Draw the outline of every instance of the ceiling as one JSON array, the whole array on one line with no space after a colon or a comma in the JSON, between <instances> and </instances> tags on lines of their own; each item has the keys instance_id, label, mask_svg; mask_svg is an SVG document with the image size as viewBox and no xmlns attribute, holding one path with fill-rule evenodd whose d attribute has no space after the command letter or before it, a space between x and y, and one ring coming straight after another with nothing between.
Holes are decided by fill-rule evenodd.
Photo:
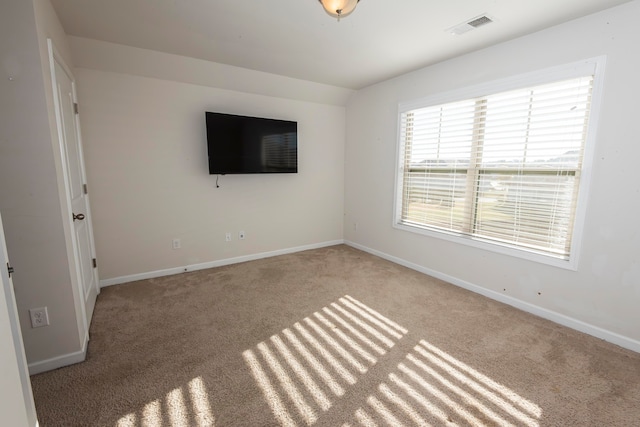
<instances>
[{"instance_id":1,"label":"ceiling","mask_svg":"<svg viewBox=\"0 0 640 427\"><path fill-rule=\"evenodd\" d=\"M51 0L66 34L191 57L351 89L358 89L389 78L560 23L624 3L630 0L442 0L362 0L354 12L339 22L327 15L317 0ZM446 30L482 15L487 15L495 21L461 35L453 35Z\"/></svg>"}]
</instances>

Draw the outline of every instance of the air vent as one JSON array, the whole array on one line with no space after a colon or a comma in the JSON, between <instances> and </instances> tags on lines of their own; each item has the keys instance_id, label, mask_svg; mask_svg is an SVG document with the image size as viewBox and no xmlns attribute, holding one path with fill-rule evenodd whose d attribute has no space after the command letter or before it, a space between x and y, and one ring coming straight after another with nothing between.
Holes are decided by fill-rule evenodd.
<instances>
[{"instance_id":1,"label":"air vent","mask_svg":"<svg viewBox=\"0 0 640 427\"><path fill-rule=\"evenodd\" d=\"M467 24L475 28L485 25L492 22L494 21L488 17L489 16L484 15L467 22Z\"/></svg>"},{"instance_id":2,"label":"air vent","mask_svg":"<svg viewBox=\"0 0 640 427\"><path fill-rule=\"evenodd\" d=\"M445 31L455 35L460 35L477 28L488 24L494 22L493 18L485 14L471 19L467 21L450 28Z\"/></svg>"}]
</instances>

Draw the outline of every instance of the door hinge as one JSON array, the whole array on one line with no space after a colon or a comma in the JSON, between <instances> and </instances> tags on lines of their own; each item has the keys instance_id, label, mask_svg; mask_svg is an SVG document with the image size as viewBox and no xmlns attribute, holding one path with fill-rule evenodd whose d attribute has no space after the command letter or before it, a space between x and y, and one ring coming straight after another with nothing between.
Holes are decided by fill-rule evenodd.
<instances>
[{"instance_id":1,"label":"door hinge","mask_svg":"<svg viewBox=\"0 0 640 427\"><path fill-rule=\"evenodd\" d=\"M85 195L88 194L88 190L86 182L84 185L83 183L83 190Z\"/></svg>"},{"instance_id":2,"label":"door hinge","mask_svg":"<svg viewBox=\"0 0 640 427\"><path fill-rule=\"evenodd\" d=\"M97 262L96 258L94 258L92 259L93 267L93 268L97 268Z\"/></svg>"},{"instance_id":3,"label":"door hinge","mask_svg":"<svg viewBox=\"0 0 640 427\"><path fill-rule=\"evenodd\" d=\"M5 264L7 265L8 277L11 278L11 276L14 272L14 268L9 265L9 263Z\"/></svg>"},{"instance_id":4,"label":"door hinge","mask_svg":"<svg viewBox=\"0 0 640 427\"><path fill-rule=\"evenodd\" d=\"M74 103L73 106L74 104L74 114L79 114L79 110L78 103Z\"/></svg>"}]
</instances>

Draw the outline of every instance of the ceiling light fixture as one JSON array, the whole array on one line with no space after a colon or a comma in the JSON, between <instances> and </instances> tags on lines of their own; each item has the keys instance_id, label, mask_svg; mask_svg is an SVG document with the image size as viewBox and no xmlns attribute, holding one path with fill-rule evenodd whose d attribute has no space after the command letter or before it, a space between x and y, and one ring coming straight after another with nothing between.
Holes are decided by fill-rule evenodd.
<instances>
[{"instance_id":1,"label":"ceiling light fixture","mask_svg":"<svg viewBox=\"0 0 640 427\"><path fill-rule=\"evenodd\" d=\"M360 0L319 0L326 12L331 16L335 18L339 21L341 18L346 16L353 12L357 5Z\"/></svg>"}]
</instances>

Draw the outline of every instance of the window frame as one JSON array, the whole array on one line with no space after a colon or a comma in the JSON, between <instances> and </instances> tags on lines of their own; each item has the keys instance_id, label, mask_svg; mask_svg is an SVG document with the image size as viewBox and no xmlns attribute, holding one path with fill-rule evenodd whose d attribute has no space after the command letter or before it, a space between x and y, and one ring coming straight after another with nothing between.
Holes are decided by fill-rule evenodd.
<instances>
[{"instance_id":1,"label":"window frame","mask_svg":"<svg viewBox=\"0 0 640 427\"><path fill-rule=\"evenodd\" d=\"M485 250L571 270L576 271L578 266L589 194L603 86L606 57L601 56L593 58L479 84L436 94L415 100L403 101L398 104L396 148L396 166L395 175L393 217L392 226L397 229L428 236ZM584 147L584 153L573 224L570 253L568 259L564 259L530 249L520 248L497 242L488 242L472 236L462 235L444 230L436 230L401 223L402 216L403 200L405 143L402 139L402 114L412 110L472 99L526 87L542 85L568 79L589 75L593 75L593 85L591 99L591 107Z\"/></svg>"}]
</instances>

